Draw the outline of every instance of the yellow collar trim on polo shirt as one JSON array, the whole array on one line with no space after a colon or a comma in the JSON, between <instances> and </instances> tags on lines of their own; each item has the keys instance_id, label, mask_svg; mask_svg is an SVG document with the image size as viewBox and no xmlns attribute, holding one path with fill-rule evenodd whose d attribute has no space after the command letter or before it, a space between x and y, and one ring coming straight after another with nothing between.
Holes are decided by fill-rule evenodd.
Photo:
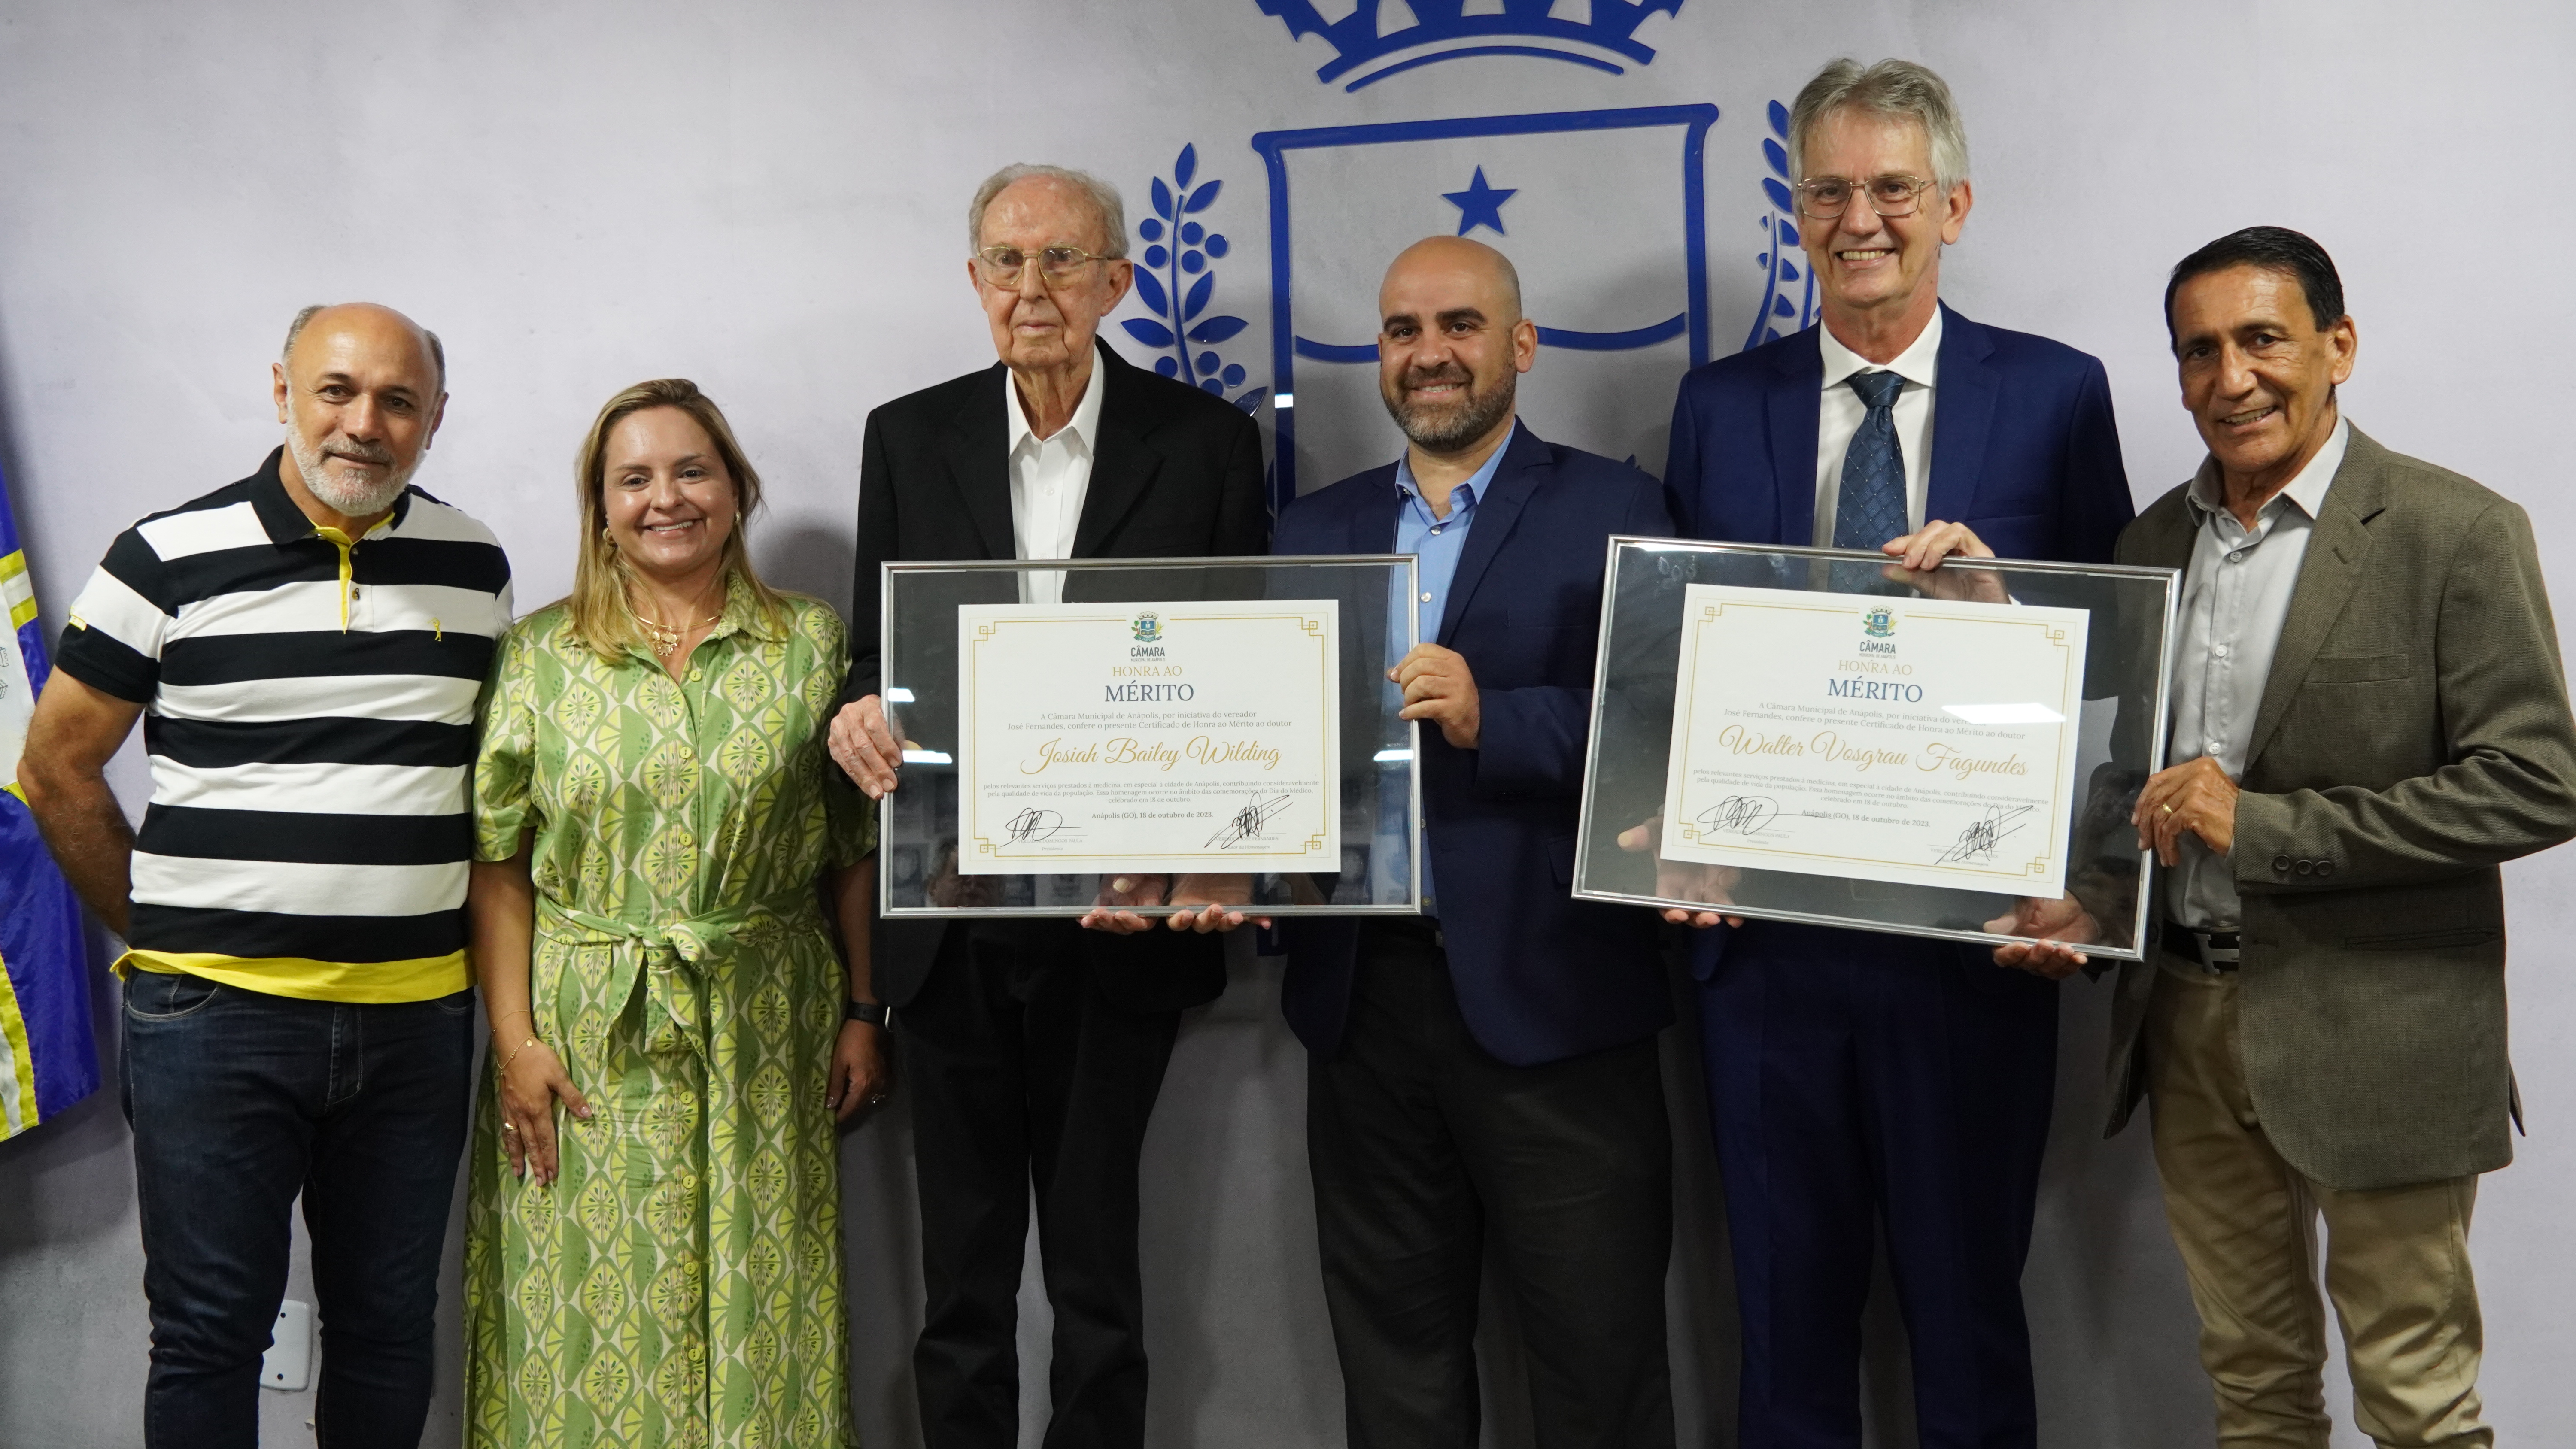
<instances>
[{"instance_id":1,"label":"yellow collar trim on polo shirt","mask_svg":"<svg viewBox=\"0 0 2576 1449\"><path fill-rule=\"evenodd\" d=\"M297 958L243 958L220 954L129 950L114 966L121 977L136 969L167 974L187 974L263 994L355 1004L394 1004L436 999L465 989L472 984L464 950L439 957L385 962L346 963Z\"/></svg>"},{"instance_id":2,"label":"yellow collar trim on polo shirt","mask_svg":"<svg viewBox=\"0 0 2576 1449\"><path fill-rule=\"evenodd\" d=\"M314 530L314 535L334 545L338 555L339 609L341 631L345 634L349 631L350 597L353 580L353 542L341 529L318 526Z\"/></svg>"}]
</instances>

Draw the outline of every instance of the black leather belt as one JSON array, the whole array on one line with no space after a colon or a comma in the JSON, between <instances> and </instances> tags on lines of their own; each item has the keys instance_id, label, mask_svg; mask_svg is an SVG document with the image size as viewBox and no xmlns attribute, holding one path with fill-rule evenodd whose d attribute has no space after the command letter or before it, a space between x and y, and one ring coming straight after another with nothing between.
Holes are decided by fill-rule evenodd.
<instances>
[{"instance_id":1,"label":"black leather belt","mask_svg":"<svg viewBox=\"0 0 2576 1449\"><path fill-rule=\"evenodd\" d=\"M2167 949L2213 973L2230 973L2238 970L2240 962L2240 936L2239 932L2198 930L2167 920L2162 938Z\"/></svg>"}]
</instances>

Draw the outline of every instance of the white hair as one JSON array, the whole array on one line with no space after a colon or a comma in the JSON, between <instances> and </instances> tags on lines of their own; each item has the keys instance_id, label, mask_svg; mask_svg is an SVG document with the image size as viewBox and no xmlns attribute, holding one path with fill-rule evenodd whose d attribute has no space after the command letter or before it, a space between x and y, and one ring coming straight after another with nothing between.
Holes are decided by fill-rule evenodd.
<instances>
[{"instance_id":1,"label":"white hair","mask_svg":"<svg viewBox=\"0 0 2576 1449\"><path fill-rule=\"evenodd\" d=\"M1103 256L1122 259L1128 250L1122 198L1113 185L1089 173L1054 165L1013 163L992 174L976 189L968 211L970 252L981 249L981 226L987 209L1000 192L1022 179L1043 178L1063 182L1086 196L1098 214L1106 244Z\"/></svg>"},{"instance_id":2,"label":"white hair","mask_svg":"<svg viewBox=\"0 0 2576 1449\"><path fill-rule=\"evenodd\" d=\"M1908 60L1884 59L1865 68L1848 56L1830 62L1800 90L1791 109L1788 151L1793 181L1806 179L1802 148L1816 125L1829 115L1851 109L1887 119L1910 119L1922 127L1928 139L1934 182L1945 195L1970 174L1965 128L1946 82L1928 68Z\"/></svg>"}]
</instances>

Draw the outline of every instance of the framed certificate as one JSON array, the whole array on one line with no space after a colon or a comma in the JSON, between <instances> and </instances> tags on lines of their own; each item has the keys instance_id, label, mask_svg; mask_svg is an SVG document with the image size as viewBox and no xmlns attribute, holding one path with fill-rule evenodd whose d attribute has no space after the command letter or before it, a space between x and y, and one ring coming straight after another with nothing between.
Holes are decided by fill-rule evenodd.
<instances>
[{"instance_id":1,"label":"framed certificate","mask_svg":"<svg viewBox=\"0 0 2576 1449\"><path fill-rule=\"evenodd\" d=\"M1956 559L1912 575L1874 554L1622 538L1613 539L1573 893L1584 898L1977 941L2005 942L2042 919L2109 959L2142 955L2148 914L2140 892L2148 862L2127 822L2138 788L2161 758L2176 577L2170 570Z\"/></svg>"},{"instance_id":2,"label":"framed certificate","mask_svg":"<svg viewBox=\"0 0 2576 1449\"><path fill-rule=\"evenodd\" d=\"M1253 869L1339 872L1339 600L969 605L958 608L960 873L968 875Z\"/></svg>"},{"instance_id":3,"label":"framed certificate","mask_svg":"<svg viewBox=\"0 0 2576 1449\"><path fill-rule=\"evenodd\" d=\"M888 915L1076 915L1107 902L1153 914L1212 901L1266 914L1418 913L1419 810L1412 729L1385 674L1416 639L1414 560L1404 556L887 564L884 572L883 699L906 752L899 787L880 803L880 902ZM1025 577L1060 574L1063 602L1025 602Z\"/></svg>"}]
</instances>

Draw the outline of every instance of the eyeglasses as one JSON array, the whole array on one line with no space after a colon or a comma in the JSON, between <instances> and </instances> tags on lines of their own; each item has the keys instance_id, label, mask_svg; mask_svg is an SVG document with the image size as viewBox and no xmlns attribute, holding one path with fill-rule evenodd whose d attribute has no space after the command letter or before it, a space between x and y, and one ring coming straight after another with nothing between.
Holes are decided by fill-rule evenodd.
<instances>
[{"instance_id":1,"label":"eyeglasses","mask_svg":"<svg viewBox=\"0 0 2576 1449\"><path fill-rule=\"evenodd\" d=\"M1017 247L998 245L982 249L973 255L979 275L987 284L999 287L1018 287L1031 254ZM1050 287L1069 282L1080 268L1091 263L1118 260L1114 257L1093 253L1068 245L1050 245L1035 254L1043 282Z\"/></svg>"},{"instance_id":2,"label":"eyeglasses","mask_svg":"<svg viewBox=\"0 0 2576 1449\"><path fill-rule=\"evenodd\" d=\"M1798 184L1801 214L1815 220L1832 220L1844 214L1858 185L1865 188L1870 207L1880 217L1904 217L1917 212L1920 194L1935 183L1899 173L1874 177L1862 184L1843 177L1810 178Z\"/></svg>"}]
</instances>

